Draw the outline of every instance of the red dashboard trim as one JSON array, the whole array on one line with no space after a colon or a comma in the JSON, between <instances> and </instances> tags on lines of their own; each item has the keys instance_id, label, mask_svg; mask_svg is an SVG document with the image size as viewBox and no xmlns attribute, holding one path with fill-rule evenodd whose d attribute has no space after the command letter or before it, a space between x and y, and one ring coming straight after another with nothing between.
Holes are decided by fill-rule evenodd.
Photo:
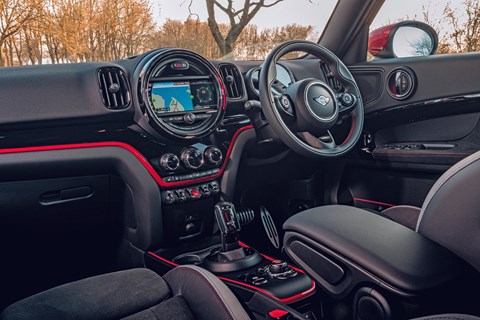
<instances>
[{"instance_id":1,"label":"red dashboard trim","mask_svg":"<svg viewBox=\"0 0 480 320\"><path fill-rule=\"evenodd\" d=\"M312 279L311 283L311 287L305 291L295 295L289 297L283 298L278 298L272 295L268 292L262 289L246 283L239 281L219 276L217 276L220 280L227 282L254 290L266 295L282 303L287 304L293 303L310 296L316 292L316 284ZM147 254L173 267L177 267L179 265L154 253L150 251L147 251ZM264 258L272 262L274 259L266 255L260 253ZM290 265L295 271L305 274L303 270L297 268ZM240 246L247 248L250 247L244 243L239 241Z\"/></svg>"},{"instance_id":2,"label":"red dashboard trim","mask_svg":"<svg viewBox=\"0 0 480 320\"><path fill-rule=\"evenodd\" d=\"M354 198L354 201L362 202L367 203L383 206L390 207L395 207L396 205L388 203L376 201L367 199L359 198Z\"/></svg>"},{"instance_id":3,"label":"red dashboard trim","mask_svg":"<svg viewBox=\"0 0 480 320\"><path fill-rule=\"evenodd\" d=\"M122 142L111 141L109 142L94 142L88 143L68 144L58 145L42 146L28 147L14 148L0 149L0 154L24 153L29 152L51 151L87 148L104 147L117 147L122 148L128 151L136 157L150 174L155 181L162 187L168 188L185 186L213 180L219 178L225 170L234 145L239 135L243 132L254 128L251 124L238 129L233 136L226 154L225 159L218 173L209 176L188 180L173 182L165 182L159 175L144 156L136 149L130 145Z\"/></svg>"}]
</instances>

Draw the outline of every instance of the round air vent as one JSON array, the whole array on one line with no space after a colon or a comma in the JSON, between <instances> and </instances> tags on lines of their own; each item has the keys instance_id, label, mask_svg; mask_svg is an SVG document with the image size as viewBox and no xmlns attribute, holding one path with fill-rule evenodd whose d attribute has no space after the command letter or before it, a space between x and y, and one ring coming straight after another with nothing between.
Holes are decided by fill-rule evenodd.
<instances>
[{"instance_id":1,"label":"round air vent","mask_svg":"<svg viewBox=\"0 0 480 320\"><path fill-rule=\"evenodd\" d=\"M413 94L415 86L415 77L414 73L409 69L404 67L393 70L388 77L387 83L388 89L389 94L394 98L398 100L403 100L409 98Z\"/></svg>"}]
</instances>

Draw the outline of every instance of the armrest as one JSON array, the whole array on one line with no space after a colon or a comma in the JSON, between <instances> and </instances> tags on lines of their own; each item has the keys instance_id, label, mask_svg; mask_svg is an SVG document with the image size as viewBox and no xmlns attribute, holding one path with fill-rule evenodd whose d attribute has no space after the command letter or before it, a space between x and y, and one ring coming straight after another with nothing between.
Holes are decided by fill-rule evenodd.
<instances>
[{"instance_id":1,"label":"armrest","mask_svg":"<svg viewBox=\"0 0 480 320\"><path fill-rule=\"evenodd\" d=\"M310 272L313 277L333 293L337 294L366 279L389 288L406 292L415 292L434 288L455 277L463 265L462 261L449 251L425 237L397 223L375 214L355 207L334 205L315 208L299 213L287 220L283 226L286 232L284 244L287 254L296 262ZM332 264L325 273L325 263ZM355 276L361 272L362 276ZM343 282L350 281L348 285Z\"/></svg>"}]
</instances>

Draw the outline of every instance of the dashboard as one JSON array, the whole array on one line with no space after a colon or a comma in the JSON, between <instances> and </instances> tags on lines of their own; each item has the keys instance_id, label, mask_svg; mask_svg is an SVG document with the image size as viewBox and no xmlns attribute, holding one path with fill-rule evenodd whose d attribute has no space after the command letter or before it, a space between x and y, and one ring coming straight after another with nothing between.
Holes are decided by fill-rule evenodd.
<instances>
[{"instance_id":1,"label":"dashboard","mask_svg":"<svg viewBox=\"0 0 480 320\"><path fill-rule=\"evenodd\" d=\"M104 63L84 63L32 66L5 68L0 75L0 106L2 110L0 149L4 153L44 150L90 149L102 146L120 146L142 161L161 189L162 203L165 211L174 210L177 206L214 201L223 192L220 179L226 170L233 170L228 162L239 154L232 155L235 146L245 131L253 131L252 123L243 106L247 100L258 100L258 77L260 66L258 61L240 62L210 61L195 53L186 50L169 48L156 50L128 59ZM305 77L304 71L321 73L320 63L312 60L281 62L277 67L277 77L274 94L278 93L295 80L293 73ZM188 237L201 232L201 227L197 225L187 231L186 226L192 224L176 220L170 223L180 225L178 232L174 237Z\"/></svg>"},{"instance_id":2,"label":"dashboard","mask_svg":"<svg viewBox=\"0 0 480 320\"><path fill-rule=\"evenodd\" d=\"M4 111L0 120L0 128L4 134L0 142L1 149L103 141L120 141L131 145L146 158L162 179L164 188L180 187L219 178L225 168L228 153L235 135L240 130L251 128L251 122L242 105L249 99L258 100L258 76L261 67L258 62L238 62L210 61L199 55L184 49L157 49L135 57L110 63L82 63L4 68L0 77L0 95ZM278 94L295 80L291 68L302 77L305 70L321 73L320 63L307 60L277 63L277 77L274 87L274 94Z\"/></svg>"}]
</instances>

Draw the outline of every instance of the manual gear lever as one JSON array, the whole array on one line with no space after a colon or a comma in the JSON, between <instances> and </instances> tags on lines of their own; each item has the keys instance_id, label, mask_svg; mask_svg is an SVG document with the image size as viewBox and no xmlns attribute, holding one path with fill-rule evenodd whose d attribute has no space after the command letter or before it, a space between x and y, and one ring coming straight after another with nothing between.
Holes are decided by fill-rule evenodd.
<instances>
[{"instance_id":1,"label":"manual gear lever","mask_svg":"<svg viewBox=\"0 0 480 320\"><path fill-rule=\"evenodd\" d=\"M214 210L216 219L221 233L222 247L221 251L226 252L234 250L239 248L238 239L238 233L241 229L239 218L236 212L235 208L233 204L229 202L221 202L216 204Z\"/></svg>"},{"instance_id":2,"label":"manual gear lever","mask_svg":"<svg viewBox=\"0 0 480 320\"><path fill-rule=\"evenodd\" d=\"M221 239L222 245L220 251L216 250L204 259L203 266L208 270L212 272L230 272L248 269L258 264L262 261L262 257L254 248L245 248L239 245L238 239L241 226L246 224L252 221L254 217L253 211L248 209L242 210L238 214L233 204L229 202L220 202L215 205L214 211L217 223L221 233Z\"/></svg>"}]
</instances>

